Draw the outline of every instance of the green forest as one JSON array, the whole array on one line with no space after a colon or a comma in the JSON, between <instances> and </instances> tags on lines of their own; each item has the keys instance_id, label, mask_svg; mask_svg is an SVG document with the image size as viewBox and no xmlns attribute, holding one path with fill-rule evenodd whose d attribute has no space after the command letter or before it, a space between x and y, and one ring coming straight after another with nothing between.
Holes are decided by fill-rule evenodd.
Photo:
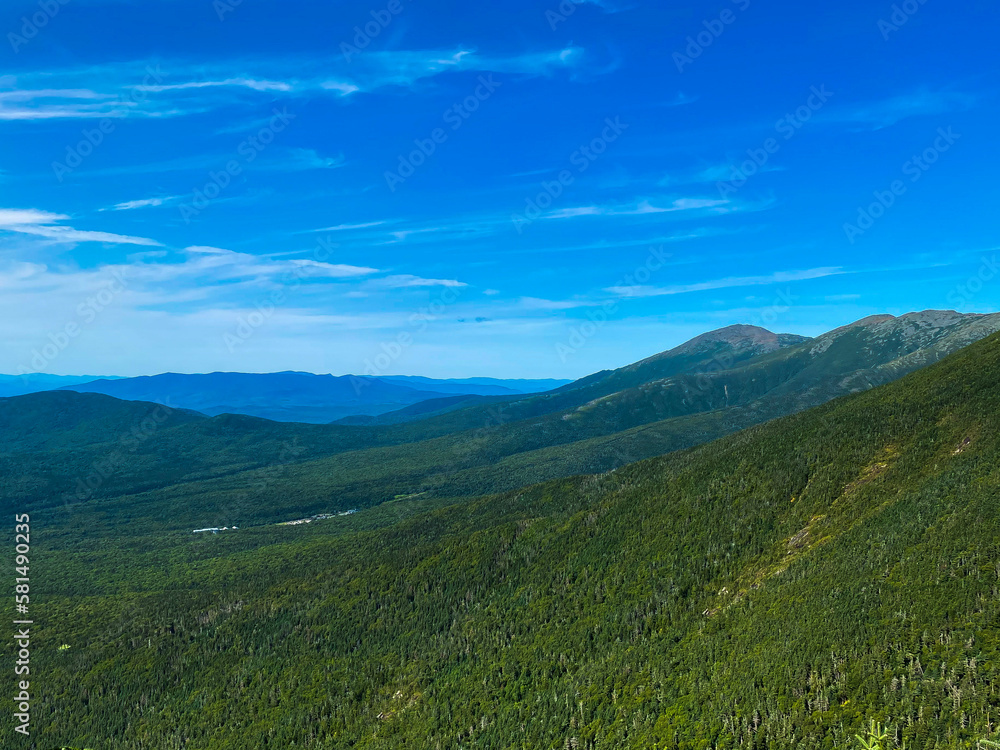
<instances>
[{"instance_id":1,"label":"green forest","mask_svg":"<svg viewBox=\"0 0 1000 750\"><path fill-rule=\"evenodd\" d=\"M127 495L104 490L80 501L31 505L35 699L31 750L64 747L125 750L285 748L684 748L849 748L865 741L906 748L970 748L995 736L1000 717L1000 443L1000 336L993 336L894 382L667 455L520 487L498 478L498 493L473 493L483 480L435 479L423 462L434 441L411 453L390 426L359 433L413 467L413 476L358 459L354 485L343 482L353 453L309 457L326 450L321 428L302 431L296 460L255 467L251 451L230 447L207 464L176 467L169 482L148 476ZM504 474L504 464L471 457L476 445L439 460L449 478L466 469ZM8 504L31 497L23 464L10 452L3 459ZM248 521L237 533L192 535L193 524L235 514ZM357 506L361 512L293 527L274 523ZM197 422L205 439L225 442L225 430ZM275 427L268 451L279 452L289 426ZM709 408L699 419L730 421L732 412ZM152 451L119 480L153 466ZM880 739L867 736L873 721L885 727Z\"/></svg>"}]
</instances>

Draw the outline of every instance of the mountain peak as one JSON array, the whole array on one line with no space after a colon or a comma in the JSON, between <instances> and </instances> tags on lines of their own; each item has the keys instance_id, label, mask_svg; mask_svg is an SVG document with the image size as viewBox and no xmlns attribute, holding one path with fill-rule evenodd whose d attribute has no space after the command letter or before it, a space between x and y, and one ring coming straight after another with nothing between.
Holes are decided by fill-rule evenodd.
<instances>
[{"instance_id":1,"label":"mountain peak","mask_svg":"<svg viewBox=\"0 0 1000 750\"><path fill-rule=\"evenodd\" d=\"M965 314L950 310L926 310L895 316L886 314L870 316L833 330L819 337L810 352L813 356L821 354L839 342L845 340L847 349L856 350L860 347L866 350L896 351L898 356L907 356L924 348L939 351L935 347L944 346L943 351L949 351L953 347L970 343L1000 330L1000 314Z\"/></svg>"},{"instance_id":2,"label":"mountain peak","mask_svg":"<svg viewBox=\"0 0 1000 750\"><path fill-rule=\"evenodd\" d=\"M834 337L854 328L860 328L873 326L896 320L896 316L889 314L876 314L858 320L831 330L819 337L823 339L830 337Z\"/></svg>"},{"instance_id":3,"label":"mountain peak","mask_svg":"<svg viewBox=\"0 0 1000 750\"><path fill-rule=\"evenodd\" d=\"M872 315L833 330L820 338L834 337L852 329L861 328L898 331L909 334L927 330L932 331L947 328L979 319L989 318L992 316L972 313L965 314L952 310L926 310L907 313L899 316L888 314Z\"/></svg>"},{"instance_id":4,"label":"mountain peak","mask_svg":"<svg viewBox=\"0 0 1000 750\"><path fill-rule=\"evenodd\" d=\"M969 320L983 316L976 314L965 314L952 310L926 310L922 311L908 313L896 319L902 323L911 323L941 327L952 325L959 321Z\"/></svg>"},{"instance_id":5,"label":"mountain peak","mask_svg":"<svg viewBox=\"0 0 1000 750\"><path fill-rule=\"evenodd\" d=\"M761 327L743 324L737 324L708 332L698 336L671 350L671 354L686 354L699 352L715 348L720 344L728 345L740 351L749 350L757 350L761 353L777 350L783 345L779 335Z\"/></svg>"}]
</instances>

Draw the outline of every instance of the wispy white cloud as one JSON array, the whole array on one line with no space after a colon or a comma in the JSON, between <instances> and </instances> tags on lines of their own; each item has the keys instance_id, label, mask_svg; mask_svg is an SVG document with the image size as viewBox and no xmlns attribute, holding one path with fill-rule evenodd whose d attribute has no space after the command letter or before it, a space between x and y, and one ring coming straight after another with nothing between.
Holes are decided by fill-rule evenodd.
<instances>
[{"instance_id":1,"label":"wispy white cloud","mask_svg":"<svg viewBox=\"0 0 1000 750\"><path fill-rule=\"evenodd\" d=\"M45 273L48 267L42 264L19 261L8 263L0 268L0 289L10 289L20 285L27 280Z\"/></svg>"},{"instance_id":2,"label":"wispy white cloud","mask_svg":"<svg viewBox=\"0 0 1000 750\"><path fill-rule=\"evenodd\" d=\"M737 167L731 164L716 164L697 168L677 171L669 174L662 178L657 184L661 187L675 187L689 185L713 184L732 180L741 177L742 173ZM760 173L782 171L783 167L769 163L759 168Z\"/></svg>"},{"instance_id":3,"label":"wispy white cloud","mask_svg":"<svg viewBox=\"0 0 1000 750\"><path fill-rule=\"evenodd\" d=\"M550 211L541 218L548 219L568 219L593 216L611 217L628 216L637 216L692 211L707 211L717 213L724 213L730 210L731 203L727 200L703 198L680 198L666 201L641 200L634 204L580 206Z\"/></svg>"},{"instance_id":4,"label":"wispy white cloud","mask_svg":"<svg viewBox=\"0 0 1000 750\"><path fill-rule=\"evenodd\" d=\"M156 207L182 200L183 196L166 196L127 201L116 204L108 208L100 209L102 211L124 211Z\"/></svg>"},{"instance_id":5,"label":"wispy white cloud","mask_svg":"<svg viewBox=\"0 0 1000 750\"><path fill-rule=\"evenodd\" d=\"M617 286L606 288L605 291L626 298L636 298L666 296L721 289L776 284L815 279L849 273L840 267L822 267L804 270L775 272L769 275L740 277L728 277L685 285L665 286L636 285L630 286Z\"/></svg>"},{"instance_id":6,"label":"wispy white cloud","mask_svg":"<svg viewBox=\"0 0 1000 750\"><path fill-rule=\"evenodd\" d=\"M520 297L514 306L516 310L529 312L534 311L542 311L547 312L562 311L576 309L583 307L591 307L600 305L603 302L579 298L563 300L553 300L544 298L530 297Z\"/></svg>"},{"instance_id":7,"label":"wispy white cloud","mask_svg":"<svg viewBox=\"0 0 1000 750\"><path fill-rule=\"evenodd\" d=\"M369 276L380 272L375 268L323 262L308 259L276 260L270 257L237 252L226 249L209 246L189 246L183 252L188 256L186 263L178 264L175 269L189 275L210 271L218 279L275 279L283 276L288 277L322 279L349 279Z\"/></svg>"},{"instance_id":8,"label":"wispy white cloud","mask_svg":"<svg viewBox=\"0 0 1000 750\"><path fill-rule=\"evenodd\" d=\"M212 88L244 88L259 92L291 92L294 88L294 84L283 81L274 81L243 77L235 77L219 80L190 81L182 83L145 86L147 92L156 93Z\"/></svg>"},{"instance_id":9,"label":"wispy white cloud","mask_svg":"<svg viewBox=\"0 0 1000 750\"><path fill-rule=\"evenodd\" d=\"M510 226L510 217L493 214L484 214L445 219L389 232L390 238L381 243L387 245L413 241L438 242L500 232L508 231Z\"/></svg>"},{"instance_id":10,"label":"wispy white cloud","mask_svg":"<svg viewBox=\"0 0 1000 750\"><path fill-rule=\"evenodd\" d=\"M659 106L664 107L676 107L683 106L694 103L698 100L698 97L688 95L683 92L678 92L673 98L665 100L659 103Z\"/></svg>"},{"instance_id":11,"label":"wispy white cloud","mask_svg":"<svg viewBox=\"0 0 1000 750\"><path fill-rule=\"evenodd\" d=\"M289 262L297 269L306 270L315 276L327 278L354 278L374 274L380 272L376 268L356 266L341 264L334 264L310 260L294 260Z\"/></svg>"},{"instance_id":12,"label":"wispy white cloud","mask_svg":"<svg viewBox=\"0 0 1000 750\"><path fill-rule=\"evenodd\" d=\"M381 226L389 222L380 220L380 221L350 224L341 224L312 230L308 230L301 233L320 233L327 232L329 233L345 231L353 231Z\"/></svg>"},{"instance_id":13,"label":"wispy white cloud","mask_svg":"<svg viewBox=\"0 0 1000 750\"><path fill-rule=\"evenodd\" d=\"M556 50L506 55L482 55L469 47L445 52L398 50L371 51L353 60L341 75L330 76L320 82L320 88L345 96L386 87L410 87L423 80L447 73L476 72L504 74L531 77L549 76L561 70L573 69L583 65L585 56L582 48L572 46Z\"/></svg>"},{"instance_id":14,"label":"wispy white cloud","mask_svg":"<svg viewBox=\"0 0 1000 750\"><path fill-rule=\"evenodd\" d=\"M0 228L6 228L12 226L43 224L49 224L66 219L68 216L45 211L33 209L0 209Z\"/></svg>"},{"instance_id":15,"label":"wispy white cloud","mask_svg":"<svg viewBox=\"0 0 1000 750\"><path fill-rule=\"evenodd\" d=\"M144 117L175 117L238 104L285 98L323 95L343 98L387 88L410 88L419 82L449 73L492 73L530 77L549 76L559 71L582 67L585 57L582 48L568 47L549 51L487 56L469 48L446 50L371 50L349 63L342 56L320 59L233 60L229 62L198 65L184 62L160 62L154 66L141 62L62 70L44 70L0 77L0 120L24 120ZM61 82L59 87L51 86L53 79Z\"/></svg>"},{"instance_id":16,"label":"wispy white cloud","mask_svg":"<svg viewBox=\"0 0 1000 750\"><path fill-rule=\"evenodd\" d=\"M911 117L934 115L966 110L974 106L978 100L978 95L960 92L936 91L923 90L890 98L882 101L830 109L817 117L822 121L855 125L857 130L871 131L884 129Z\"/></svg>"},{"instance_id":17,"label":"wispy white cloud","mask_svg":"<svg viewBox=\"0 0 1000 750\"><path fill-rule=\"evenodd\" d=\"M411 224L401 218L354 224L344 224L310 231L314 232L361 231L357 238L369 242L374 246L388 246L400 244L437 244L507 233L511 231L510 214L482 213L438 218ZM762 210L773 205L773 201L747 202L738 203L715 198L693 197L641 199L626 203L578 206L552 210L540 216L542 220L563 220L586 217L627 218L662 215L686 215L705 218L730 213ZM701 228L693 231L652 240L624 244L645 244L678 241L722 234L731 234L734 230ZM611 248L625 245L611 241L602 245ZM504 254L523 252L515 248L505 248ZM543 252L544 248L529 248L527 252Z\"/></svg>"},{"instance_id":18,"label":"wispy white cloud","mask_svg":"<svg viewBox=\"0 0 1000 750\"><path fill-rule=\"evenodd\" d=\"M32 209L0 209L0 232L6 232L40 237L59 243L72 244L90 242L152 246L162 246L160 242L151 239L97 231L79 230L64 224L70 217L65 215Z\"/></svg>"},{"instance_id":19,"label":"wispy white cloud","mask_svg":"<svg viewBox=\"0 0 1000 750\"><path fill-rule=\"evenodd\" d=\"M344 155L324 156L312 149L301 148L289 149L275 149L258 158L254 163L254 169L258 171L279 172L299 172L313 170L335 169L344 166L347 162ZM144 175L175 172L202 171L218 168L231 158L231 154L220 152L213 154L208 153L198 156L185 157L157 162L135 162L120 166L94 170L89 173L96 176ZM163 202L173 202L172 197Z\"/></svg>"},{"instance_id":20,"label":"wispy white cloud","mask_svg":"<svg viewBox=\"0 0 1000 750\"><path fill-rule=\"evenodd\" d=\"M370 282L370 287L385 289L400 289L430 287L440 287L457 288L468 287L466 283L452 279L439 279L425 278L413 275L404 274L390 276Z\"/></svg>"},{"instance_id":21,"label":"wispy white cloud","mask_svg":"<svg viewBox=\"0 0 1000 750\"><path fill-rule=\"evenodd\" d=\"M157 107L146 106L150 89L141 81L149 82L154 76L147 65L147 72L140 74L140 85L131 78L120 79L106 71L92 69L28 73L0 77L0 121L79 119L174 116L183 113L181 109L168 105ZM48 84L55 78L67 84L59 88L53 88Z\"/></svg>"},{"instance_id":22,"label":"wispy white cloud","mask_svg":"<svg viewBox=\"0 0 1000 750\"><path fill-rule=\"evenodd\" d=\"M619 240L615 239L605 239L579 244L528 246L521 248L503 248L502 252L505 257L518 254L538 255L599 250L612 253L631 248L654 247L669 243L679 243L714 237L732 236L758 232L761 227L747 226L739 227L702 227L671 234L653 236L640 239ZM701 261L696 255L684 260L677 260L671 264L695 264Z\"/></svg>"},{"instance_id":23,"label":"wispy white cloud","mask_svg":"<svg viewBox=\"0 0 1000 750\"><path fill-rule=\"evenodd\" d=\"M313 149L297 148L290 151L290 158L279 161L279 168L288 171L293 171L319 169L332 169L344 166L347 161L342 153L334 157L328 157L322 156Z\"/></svg>"},{"instance_id":24,"label":"wispy white cloud","mask_svg":"<svg viewBox=\"0 0 1000 750\"><path fill-rule=\"evenodd\" d=\"M43 237L59 243L74 243L97 242L113 244L128 244L146 246L162 246L160 242L146 238L96 231L89 231L77 230L70 227L44 225L46 226L10 227L9 230Z\"/></svg>"},{"instance_id":25,"label":"wispy white cloud","mask_svg":"<svg viewBox=\"0 0 1000 750\"><path fill-rule=\"evenodd\" d=\"M227 299L244 299L254 288L271 289L283 286L320 285L326 282L337 282L341 293L347 293L352 287L342 285L361 283L353 290L374 293L436 287L461 288L469 285L456 279L427 278L413 274L385 274L379 268L318 260L311 258L287 258L285 253L258 255L207 245L192 245L179 250L168 249L131 254L126 263L102 264L84 269L66 264L53 267L40 263L11 262L0 270L0 286L8 287L15 284L21 293L38 293L91 287L94 279L116 274L129 279L129 289L136 303L152 307L198 301L209 305ZM0 213L0 232L20 231L25 227L47 227L65 216L34 210L2 209ZM143 240L134 244L160 244Z\"/></svg>"},{"instance_id":26,"label":"wispy white cloud","mask_svg":"<svg viewBox=\"0 0 1000 750\"><path fill-rule=\"evenodd\" d=\"M434 234L445 231L454 231L454 229L449 227L426 227L403 230L399 230L391 232L396 241L404 241L413 236L429 234Z\"/></svg>"}]
</instances>

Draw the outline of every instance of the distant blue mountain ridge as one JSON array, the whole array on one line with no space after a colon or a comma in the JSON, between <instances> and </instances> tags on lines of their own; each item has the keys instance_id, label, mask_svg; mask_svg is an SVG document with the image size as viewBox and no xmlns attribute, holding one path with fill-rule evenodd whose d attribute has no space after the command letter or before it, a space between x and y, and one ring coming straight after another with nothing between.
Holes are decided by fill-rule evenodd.
<instances>
[{"instance_id":1,"label":"distant blue mountain ridge","mask_svg":"<svg viewBox=\"0 0 1000 750\"><path fill-rule=\"evenodd\" d=\"M393 376L375 377L319 375L301 372L262 373L219 373L203 374L168 373L132 378L39 375L0 376L0 398L56 389L102 394L124 400L163 403L213 416L226 413L247 415L278 421L323 424L350 417L361 416L374 417L425 401L458 396L509 397L552 390L571 382L567 380L504 380L484 377L446 380L415 376Z\"/></svg>"},{"instance_id":2,"label":"distant blue mountain ridge","mask_svg":"<svg viewBox=\"0 0 1000 750\"><path fill-rule=\"evenodd\" d=\"M21 375L0 375L0 397L9 397L62 388L62 387L88 383L100 379L111 380L118 379L111 376L96 376L92 375L74 376L61 376L37 373L32 373Z\"/></svg>"}]
</instances>

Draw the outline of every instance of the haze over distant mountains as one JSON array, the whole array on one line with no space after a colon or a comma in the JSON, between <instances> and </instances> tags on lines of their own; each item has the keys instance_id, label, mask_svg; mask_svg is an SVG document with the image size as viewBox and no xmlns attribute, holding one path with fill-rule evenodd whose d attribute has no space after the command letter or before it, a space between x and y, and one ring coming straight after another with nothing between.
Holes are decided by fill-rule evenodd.
<instances>
[{"instance_id":1,"label":"haze over distant mountains","mask_svg":"<svg viewBox=\"0 0 1000 750\"><path fill-rule=\"evenodd\" d=\"M163 403L213 416L228 413L260 417L277 421L321 424L356 415L376 416L428 400L456 396L516 396L553 389L569 382L564 380L502 380L487 378L448 380L401 376L371 377L320 375L297 372L283 372L270 374L227 373L193 374L166 373L161 375L59 384L64 390L102 394L125 400Z\"/></svg>"},{"instance_id":2,"label":"haze over distant mountains","mask_svg":"<svg viewBox=\"0 0 1000 750\"><path fill-rule=\"evenodd\" d=\"M20 375L0 375L0 397L9 397L57 389L62 387L87 383L100 379L117 379L112 377L102 376L60 376L37 373Z\"/></svg>"},{"instance_id":3,"label":"haze over distant mountains","mask_svg":"<svg viewBox=\"0 0 1000 750\"><path fill-rule=\"evenodd\" d=\"M579 414L562 414L560 419L579 424L589 401L600 399L600 413L615 413L618 430L668 416L661 409L663 395L647 403L649 393L637 397L630 389L654 386L665 392L685 386L683 381L664 380L703 368L701 379L744 362L786 349L785 366L775 362L771 369L796 373L777 390L802 408L814 404L817 387L828 397L859 388L861 381L874 385L904 374L999 329L997 315L960 314L953 311L926 311L899 316L877 314L813 339L795 334L778 334L756 326L735 325L702 334L676 347L617 370L602 371L578 380L515 380L484 377L445 380L416 376L332 376L300 372L176 374L123 378L34 374L18 376L0 375L0 398L56 389L102 394L123 400L162 403L212 416L231 413L284 422L377 426L431 419L461 410L477 417L493 403L508 403L507 413L517 418L535 417L569 408L581 409ZM744 386L729 382L722 387L723 406L737 406ZM628 403L632 418L622 419L621 409L611 405ZM708 394L701 388L692 398L703 400ZM773 374L754 384L773 381ZM857 331L867 332L855 342Z\"/></svg>"}]
</instances>

